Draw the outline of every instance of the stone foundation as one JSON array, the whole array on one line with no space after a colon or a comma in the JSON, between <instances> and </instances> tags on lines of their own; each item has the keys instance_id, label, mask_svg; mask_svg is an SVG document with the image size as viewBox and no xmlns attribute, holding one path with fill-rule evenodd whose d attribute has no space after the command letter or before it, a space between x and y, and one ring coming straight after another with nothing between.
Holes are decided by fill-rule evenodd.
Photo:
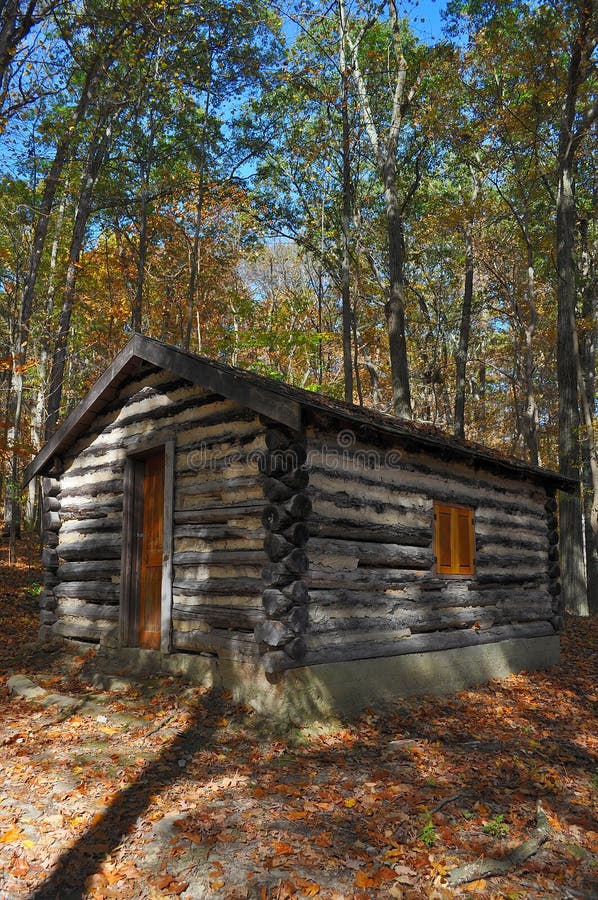
<instances>
[{"instance_id":1,"label":"stone foundation","mask_svg":"<svg viewBox=\"0 0 598 900\"><path fill-rule=\"evenodd\" d=\"M300 722L356 714L365 706L381 706L400 697L455 692L524 670L546 669L560 662L559 636L544 637L515 639L491 644L418 654L368 659L293 669L276 676L266 676L259 662L241 663L214 656L185 654L164 654L154 651L134 649L102 649L97 656L98 670L135 675L166 673L230 692L235 701L250 705L259 713L278 720Z\"/></svg>"}]
</instances>

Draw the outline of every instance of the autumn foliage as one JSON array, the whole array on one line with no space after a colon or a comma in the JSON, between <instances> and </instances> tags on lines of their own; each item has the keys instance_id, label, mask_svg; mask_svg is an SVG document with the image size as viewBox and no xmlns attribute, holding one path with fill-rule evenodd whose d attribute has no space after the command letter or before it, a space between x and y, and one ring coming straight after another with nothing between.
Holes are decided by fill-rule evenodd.
<instances>
[{"instance_id":1,"label":"autumn foliage","mask_svg":"<svg viewBox=\"0 0 598 900\"><path fill-rule=\"evenodd\" d=\"M278 730L225 696L169 678L124 682L119 693L107 693L90 684L87 652L37 646L34 573L24 557L17 568L1 569L3 642L0 694L2 709L2 790L0 806L0 891L13 898L74 896L100 898L216 896L230 898L406 898L593 896L598 845L598 749L596 721L598 621L568 621L561 664L547 672L525 673L453 696L401 699L381 712L366 710L359 719ZM533 832L538 799L549 821L549 838L536 853L509 874L449 889L446 879L456 866L484 857L504 857ZM8 694L7 679L14 672L29 674L47 695L67 695L78 702L71 708L25 701Z\"/></svg>"}]
</instances>

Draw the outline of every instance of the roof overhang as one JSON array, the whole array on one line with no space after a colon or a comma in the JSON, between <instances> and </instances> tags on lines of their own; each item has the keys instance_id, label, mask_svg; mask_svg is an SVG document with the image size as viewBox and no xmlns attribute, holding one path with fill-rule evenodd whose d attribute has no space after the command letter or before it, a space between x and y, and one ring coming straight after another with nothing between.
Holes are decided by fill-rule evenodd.
<instances>
[{"instance_id":1,"label":"roof overhang","mask_svg":"<svg viewBox=\"0 0 598 900\"><path fill-rule=\"evenodd\" d=\"M236 402L292 429L299 431L301 427L301 403L278 394L264 386L249 383L243 378L242 373L136 333L83 399L25 469L23 479L25 485L35 476L41 474L51 465L53 458L62 454L86 428L100 411L117 396L120 386L128 376L143 363L167 370L191 383Z\"/></svg>"},{"instance_id":2,"label":"roof overhang","mask_svg":"<svg viewBox=\"0 0 598 900\"><path fill-rule=\"evenodd\" d=\"M471 464L486 467L505 475L539 482L554 490L573 491L579 488L579 480L517 460L505 457L491 449L430 430L424 426L392 417L251 373L181 350L149 337L136 334L23 472L25 484L49 469L55 457L60 457L93 420L98 413L117 396L120 387L127 377L144 363L170 372L190 383L222 396L296 431L301 431L304 410L344 423L366 435L375 433L400 439L402 443Z\"/></svg>"}]
</instances>

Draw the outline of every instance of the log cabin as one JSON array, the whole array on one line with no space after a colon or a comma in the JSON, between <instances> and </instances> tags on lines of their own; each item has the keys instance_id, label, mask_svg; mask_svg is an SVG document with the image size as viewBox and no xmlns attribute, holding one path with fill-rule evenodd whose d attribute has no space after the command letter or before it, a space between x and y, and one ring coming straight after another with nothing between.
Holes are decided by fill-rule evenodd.
<instances>
[{"instance_id":1,"label":"log cabin","mask_svg":"<svg viewBox=\"0 0 598 900\"><path fill-rule=\"evenodd\" d=\"M561 622L556 491L572 489L571 480L422 425L348 404L186 352L136 334L25 470L25 482L41 475L44 535L40 638L85 642L98 648L98 663L116 670L177 672L230 690L236 698L266 712L300 719L329 711L348 712L402 695L455 690L521 670L548 667L558 662Z\"/></svg>"}]
</instances>

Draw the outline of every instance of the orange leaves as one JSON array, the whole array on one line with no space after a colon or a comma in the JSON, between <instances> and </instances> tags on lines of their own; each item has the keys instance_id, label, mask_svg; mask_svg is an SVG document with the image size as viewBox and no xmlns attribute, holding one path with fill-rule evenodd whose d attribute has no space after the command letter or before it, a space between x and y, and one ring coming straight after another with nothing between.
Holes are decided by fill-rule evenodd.
<instances>
[{"instance_id":1,"label":"orange leaves","mask_svg":"<svg viewBox=\"0 0 598 900\"><path fill-rule=\"evenodd\" d=\"M156 876L149 880L151 884L167 895L177 896L183 893L189 885L189 882L177 880L174 876L168 873Z\"/></svg>"},{"instance_id":2,"label":"orange leaves","mask_svg":"<svg viewBox=\"0 0 598 900\"><path fill-rule=\"evenodd\" d=\"M356 872L354 881L356 886L362 888L379 887L383 884L395 880L396 876L394 869L386 866L381 867L381 868L367 872L361 869Z\"/></svg>"},{"instance_id":3,"label":"orange leaves","mask_svg":"<svg viewBox=\"0 0 598 900\"><path fill-rule=\"evenodd\" d=\"M275 841L272 845L274 852L279 856L290 855L295 853L294 847L289 844L285 842L279 841Z\"/></svg>"},{"instance_id":4,"label":"orange leaves","mask_svg":"<svg viewBox=\"0 0 598 900\"><path fill-rule=\"evenodd\" d=\"M24 833L21 828L16 825L14 825L1 835L0 836L0 843L11 843L19 840L23 837Z\"/></svg>"}]
</instances>

